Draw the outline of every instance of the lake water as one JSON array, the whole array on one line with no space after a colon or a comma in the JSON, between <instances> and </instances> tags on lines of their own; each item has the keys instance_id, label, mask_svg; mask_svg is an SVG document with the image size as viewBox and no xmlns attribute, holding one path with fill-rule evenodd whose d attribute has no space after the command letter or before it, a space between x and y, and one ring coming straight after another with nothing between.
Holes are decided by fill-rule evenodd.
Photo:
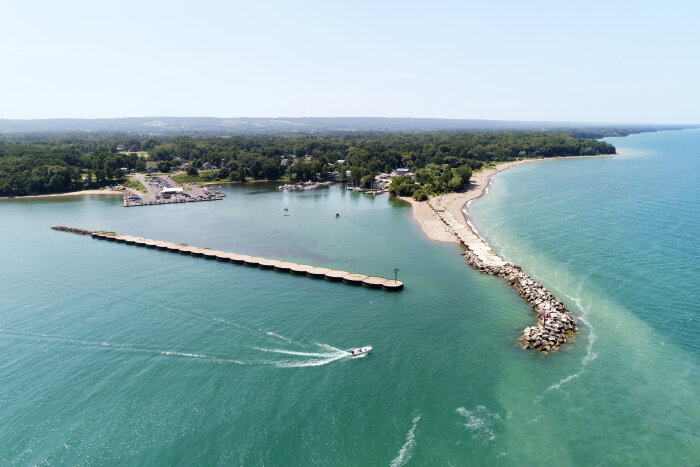
<instances>
[{"instance_id":1,"label":"lake water","mask_svg":"<svg viewBox=\"0 0 700 467\"><path fill-rule=\"evenodd\" d=\"M487 465L693 464L700 458L698 387L698 187L700 131L642 134L610 141L625 153L617 158L556 161L521 166L498 175L488 197L472 204L474 220L500 253L522 266L563 299L582 324L577 340L548 355L520 349L517 338L523 327L534 322L535 314L502 279L478 274L465 265L458 246L427 241L413 219L409 207L383 196L374 198L333 188L303 193L280 193L267 184L227 187L225 201L123 209L120 197L86 197L0 201L0 463L317 465ZM96 240L50 230L56 224L117 232L388 277L397 266L406 290L392 293ZM340 350L363 345L375 346L368 358L352 359Z\"/></svg>"}]
</instances>

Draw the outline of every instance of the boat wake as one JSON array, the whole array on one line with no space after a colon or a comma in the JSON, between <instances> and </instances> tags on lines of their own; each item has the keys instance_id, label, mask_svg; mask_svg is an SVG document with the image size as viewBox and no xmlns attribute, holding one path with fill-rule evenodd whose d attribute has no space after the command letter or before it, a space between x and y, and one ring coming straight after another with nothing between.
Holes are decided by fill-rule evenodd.
<instances>
[{"instance_id":1,"label":"boat wake","mask_svg":"<svg viewBox=\"0 0 700 467\"><path fill-rule=\"evenodd\" d=\"M70 337L48 334L9 330L2 328L0 331L4 334L44 341L59 343L78 346L85 346L100 349L107 349L127 353L134 353L158 355L169 356L173 357L199 359L217 363L227 363L241 365L246 365L246 362L203 354L168 350L151 349L131 346L132 345L78 339Z\"/></svg>"},{"instance_id":2,"label":"boat wake","mask_svg":"<svg viewBox=\"0 0 700 467\"><path fill-rule=\"evenodd\" d=\"M290 343L294 342L292 340L277 334L271 331L266 331L265 334L272 337L275 337L289 343Z\"/></svg>"},{"instance_id":3,"label":"boat wake","mask_svg":"<svg viewBox=\"0 0 700 467\"><path fill-rule=\"evenodd\" d=\"M334 355L331 357L323 359L311 359L311 360L292 362L294 361L270 362L275 366L281 368L290 368L313 367L326 365L335 361L348 357L347 353L343 352L343 354L338 355Z\"/></svg>"},{"instance_id":4,"label":"boat wake","mask_svg":"<svg viewBox=\"0 0 700 467\"><path fill-rule=\"evenodd\" d=\"M242 360L233 358L224 358L200 353L135 347L129 344L121 344L109 342L99 342L64 336L0 328L0 332L26 338L35 339L73 345L79 345L125 352L158 355L181 358L187 358L220 363L228 363L242 365L270 365L283 368L321 366L351 356L348 352L327 344L298 342L269 330L248 327L221 317L211 316L205 313L181 310L164 305L158 307L163 311L210 323L218 323L238 330L251 336L256 336L261 339L258 346L246 345L242 343L231 342L227 344L248 352L252 349L268 353L274 353L291 357L299 357L298 359L276 360L271 360L248 358ZM271 338L301 350L273 348L266 347L264 341L270 342ZM147 306L133 300L127 300L135 306Z\"/></svg>"},{"instance_id":5,"label":"boat wake","mask_svg":"<svg viewBox=\"0 0 700 467\"><path fill-rule=\"evenodd\" d=\"M405 442L397 455L390 464L391 467L399 467L404 465L411 459L416 443L415 436L417 425L421 418L421 414L417 414L413 419L411 428L407 434Z\"/></svg>"},{"instance_id":6,"label":"boat wake","mask_svg":"<svg viewBox=\"0 0 700 467\"><path fill-rule=\"evenodd\" d=\"M315 343L315 345L327 350L326 352L316 352L296 351L283 349L254 347L253 348L260 351L284 355L304 357L313 357L309 359L293 361L270 361L265 363L282 368L294 368L305 367L322 366L344 358L350 357L350 353L326 344Z\"/></svg>"},{"instance_id":7,"label":"boat wake","mask_svg":"<svg viewBox=\"0 0 700 467\"><path fill-rule=\"evenodd\" d=\"M265 352L276 353L288 355L302 356L321 357L327 357L330 355L326 353L300 352L301 351L293 351L281 349L273 349L257 347L252 348L258 350ZM348 352L343 352L346 354Z\"/></svg>"}]
</instances>

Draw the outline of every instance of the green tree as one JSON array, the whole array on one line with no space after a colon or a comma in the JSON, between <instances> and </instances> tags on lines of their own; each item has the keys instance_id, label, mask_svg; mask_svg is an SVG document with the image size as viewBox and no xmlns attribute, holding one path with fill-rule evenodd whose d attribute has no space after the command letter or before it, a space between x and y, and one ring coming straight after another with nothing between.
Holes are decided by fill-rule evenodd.
<instances>
[{"instance_id":1,"label":"green tree","mask_svg":"<svg viewBox=\"0 0 700 467\"><path fill-rule=\"evenodd\" d=\"M170 171L170 162L166 160L162 160L157 163L157 165L158 171L166 173Z\"/></svg>"},{"instance_id":2,"label":"green tree","mask_svg":"<svg viewBox=\"0 0 700 467\"><path fill-rule=\"evenodd\" d=\"M146 163L144 159L142 158L138 158L138 159L135 163L135 164L134 168L136 172L145 172L146 170Z\"/></svg>"},{"instance_id":3,"label":"green tree","mask_svg":"<svg viewBox=\"0 0 700 467\"><path fill-rule=\"evenodd\" d=\"M417 201L424 201L429 199L428 194L426 190L422 188L420 188L415 190L413 195L413 199Z\"/></svg>"}]
</instances>

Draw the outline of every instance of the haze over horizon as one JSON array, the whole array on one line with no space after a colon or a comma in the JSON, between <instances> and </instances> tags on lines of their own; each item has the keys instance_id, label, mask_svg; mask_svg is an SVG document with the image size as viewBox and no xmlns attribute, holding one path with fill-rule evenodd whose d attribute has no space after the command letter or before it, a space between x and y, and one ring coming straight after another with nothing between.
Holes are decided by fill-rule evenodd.
<instances>
[{"instance_id":1,"label":"haze over horizon","mask_svg":"<svg viewBox=\"0 0 700 467\"><path fill-rule=\"evenodd\" d=\"M160 117L389 117L619 123L691 124L699 122L700 90L696 85L700 67L692 58L700 38L695 26L700 6L690 2L651 3L591 2L562 5L548 2L486 4L470 2L440 2L429 7L416 2L357 2L351 6L313 1L300 6L278 1L247 3L203 0L196 5L159 1L142 4L134 1L106 4L83 1L63 2L32 1L4 5L0 26L0 58L5 68L0 77L0 119Z\"/></svg>"}]
</instances>

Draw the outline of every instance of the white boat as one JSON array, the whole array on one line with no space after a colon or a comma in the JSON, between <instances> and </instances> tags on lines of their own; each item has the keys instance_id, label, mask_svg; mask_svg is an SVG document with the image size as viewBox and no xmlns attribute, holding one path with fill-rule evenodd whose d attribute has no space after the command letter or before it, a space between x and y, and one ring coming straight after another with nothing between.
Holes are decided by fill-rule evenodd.
<instances>
[{"instance_id":1,"label":"white boat","mask_svg":"<svg viewBox=\"0 0 700 467\"><path fill-rule=\"evenodd\" d=\"M372 350L372 346L364 346L366 347L355 348L348 350L348 353L353 357L362 357L366 355Z\"/></svg>"}]
</instances>

